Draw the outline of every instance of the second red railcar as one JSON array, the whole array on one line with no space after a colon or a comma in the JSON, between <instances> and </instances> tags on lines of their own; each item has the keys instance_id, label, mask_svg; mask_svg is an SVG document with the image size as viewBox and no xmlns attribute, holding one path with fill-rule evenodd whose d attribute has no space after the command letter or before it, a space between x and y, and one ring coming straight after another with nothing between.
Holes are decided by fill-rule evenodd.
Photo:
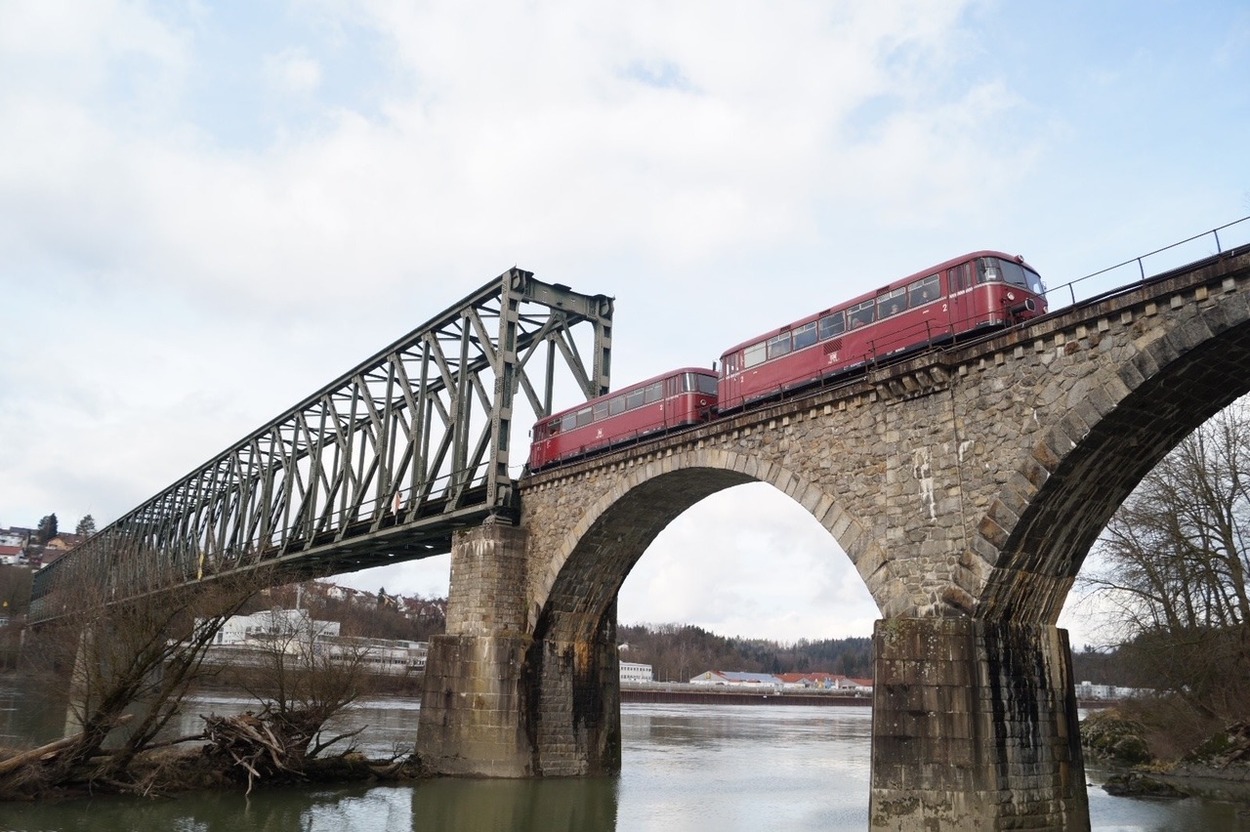
<instances>
[{"instance_id":1,"label":"second red railcar","mask_svg":"<svg viewBox=\"0 0 1250 832\"><path fill-rule=\"evenodd\" d=\"M717 377L714 371L702 368L682 368L647 380L542 419L534 426L528 468L533 471L598 450L629 442L649 434L708 420L714 414L717 403Z\"/></svg>"},{"instance_id":2,"label":"second red railcar","mask_svg":"<svg viewBox=\"0 0 1250 832\"><path fill-rule=\"evenodd\" d=\"M976 330L1007 326L1046 313L1045 288L1038 274L1020 258L994 251L979 251L956 258L733 347L722 355L719 385L719 411L731 411L875 361L943 342Z\"/></svg>"}]
</instances>

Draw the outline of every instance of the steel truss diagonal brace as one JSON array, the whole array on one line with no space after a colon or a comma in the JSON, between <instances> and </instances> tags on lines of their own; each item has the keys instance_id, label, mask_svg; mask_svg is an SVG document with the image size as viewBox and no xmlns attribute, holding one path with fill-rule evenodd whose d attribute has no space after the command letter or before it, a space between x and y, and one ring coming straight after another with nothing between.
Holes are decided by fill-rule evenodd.
<instances>
[{"instance_id":1,"label":"steel truss diagonal brace","mask_svg":"<svg viewBox=\"0 0 1250 832\"><path fill-rule=\"evenodd\" d=\"M511 444L519 402L534 420L550 414L557 384L591 398L609 390L613 299L535 280L532 273L514 267L355 367L107 527L37 575L31 616L47 618L59 615L58 588L83 579L108 588L110 598L122 599L273 562L292 577L312 577L449 551L452 530L492 516L517 517ZM545 353L545 364L535 373L530 361Z\"/></svg>"}]
</instances>

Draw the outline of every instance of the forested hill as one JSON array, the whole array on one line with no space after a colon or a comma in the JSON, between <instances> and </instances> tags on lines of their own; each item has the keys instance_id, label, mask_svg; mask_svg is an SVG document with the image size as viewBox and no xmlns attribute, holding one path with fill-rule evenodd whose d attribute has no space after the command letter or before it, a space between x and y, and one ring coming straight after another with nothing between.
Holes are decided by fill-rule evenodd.
<instances>
[{"instance_id":1,"label":"forested hill","mask_svg":"<svg viewBox=\"0 0 1250 832\"><path fill-rule=\"evenodd\" d=\"M812 641L802 640L793 644L784 644L774 641L720 636L695 626L675 624L657 625L631 625L618 627L618 644L622 645L620 656L623 661L651 664L656 681L683 681L709 670L775 673L796 672L827 672L855 678L873 678L871 639L864 637Z\"/></svg>"}]
</instances>

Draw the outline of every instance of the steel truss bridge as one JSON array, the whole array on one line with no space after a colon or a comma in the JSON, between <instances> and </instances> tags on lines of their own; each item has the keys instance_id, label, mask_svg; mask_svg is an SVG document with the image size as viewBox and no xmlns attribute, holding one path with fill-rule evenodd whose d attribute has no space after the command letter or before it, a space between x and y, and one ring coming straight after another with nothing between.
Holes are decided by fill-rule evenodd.
<instances>
[{"instance_id":1,"label":"steel truss bridge","mask_svg":"<svg viewBox=\"0 0 1250 832\"><path fill-rule=\"evenodd\" d=\"M35 575L30 620L46 620L63 614L75 585L103 588L110 599L130 598L270 565L281 580L303 579L447 553L456 528L481 525L490 515L516 520L519 507L510 470L514 404L527 405L534 419L551 414L554 389L573 384L587 399L608 392L613 301L605 295L585 295L536 280L530 272L513 268L370 358L125 515Z\"/></svg>"}]
</instances>

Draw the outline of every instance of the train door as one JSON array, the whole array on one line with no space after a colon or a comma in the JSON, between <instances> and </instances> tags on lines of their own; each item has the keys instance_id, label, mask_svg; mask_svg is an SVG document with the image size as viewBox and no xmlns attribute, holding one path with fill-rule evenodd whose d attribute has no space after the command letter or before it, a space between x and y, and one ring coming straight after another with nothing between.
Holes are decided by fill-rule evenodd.
<instances>
[{"instance_id":1,"label":"train door","mask_svg":"<svg viewBox=\"0 0 1250 832\"><path fill-rule=\"evenodd\" d=\"M679 402L678 396L681 392L680 388L682 376L676 375L665 379L661 407L663 419L663 425L666 429L675 425L675 417Z\"/></svg>"},{"instance_id":2,"label":"train door","mask_svg":"<svg viewBox=\"0 0 1250 832\"><path fill-rule=\"evenodd\" d=\"M975 261L970 261L951 267L947 272L947 295L945 303L948 325L948 332L955 333L968 329L975 314L974 295L973 289L975 285Z\"/></svg>"}]
</instances>

